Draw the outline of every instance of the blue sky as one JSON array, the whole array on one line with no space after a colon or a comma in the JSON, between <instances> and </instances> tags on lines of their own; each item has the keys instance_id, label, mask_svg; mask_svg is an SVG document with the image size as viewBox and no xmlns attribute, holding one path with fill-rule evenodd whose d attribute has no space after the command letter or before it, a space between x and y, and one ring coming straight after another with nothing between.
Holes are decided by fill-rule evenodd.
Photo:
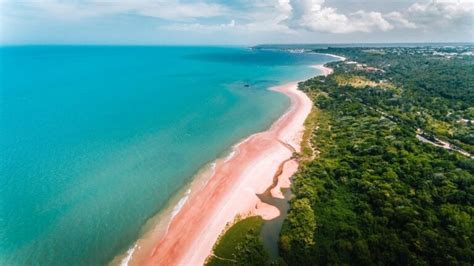
<instances>
[{"instance_id":1,"label":"blue sky","mask_svg":"<svg viewBox=\"0 0 474 266\"><path fill-rule=\"evenodd\" d=\"M235 0L231 1L217 0L198 1L186 0L126 0L122 1L102 0L0 0L0 43L5 44L198 44L231 44L288 43L348 43L391 42L474 42L473 18L474 14L474 0L252 0Z\"/></svg>"}]
</instances>

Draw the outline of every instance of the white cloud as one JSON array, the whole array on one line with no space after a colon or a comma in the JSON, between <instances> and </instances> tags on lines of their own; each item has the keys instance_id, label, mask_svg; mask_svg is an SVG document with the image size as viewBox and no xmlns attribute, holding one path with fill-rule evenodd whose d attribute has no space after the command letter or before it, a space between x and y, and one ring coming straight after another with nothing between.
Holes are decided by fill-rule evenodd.
<instances>
[{"instance_id":1,"label":"white cloud","mask_svg":"<svg viewBox=\"0 0 474 266\"><path fill-rule=\"evenodd\" d=\"M14 21L30 21L30 18L39 17L38 21L55 22L71 21L75 22L90 18L102 18L109 19L109 16L128 14L157 18L161 20L157 29L164 29L180 31L219 32L234 34L239 36L263 33L279 35L290 34L301 34L298 36L317 36L335 34L341 35L353 33L372 33L373 36L394 30L397 34L430 32L434 37L438 31L450 32L467 25L461 33L474 35L472 29L474 9L474 0L418 0L410 5L394 5L381 11L373 6L369 7L370 1L381 1L377 0L365 1L367 8L351 7L337 9L331 1L321 0L239 0L231 5L221 1L217 3L213 0L81 0L29 0L18 2L11 0L0 0L3 9L0 13L1 22Z\"/></svg>"},{"instance_id":2,"label":"white cloud","mask_svg":"<svg viewBox=\"0 0 474 266\"><path fill-rule=\"evenodd\" d=\"M170 30L188 31L197 32L205 32L209 33L216 32L221 32L241 34L247 35L250 34L262 32L270 32L291 33L295 32L287 27L287 26L276 23L273 21L260 21L257 23L253 22L243 23L238 23L234 20L232 20L228 23L222 24L213 24L191 23L175 23L160 27L162 28Z\"/></svg>"},{"instance_id":3,"label":"white cloud","mask_svg":"<svg viewBox=\"0 0 474 266\"><path fill-rule=\"evenodd\" d=\"M209 25L198 23L176 23L172 24L162 27L170 30L191 31L211 32L215 31L224 30L231 30L231 29L236 27L236 23L235 20L231 20L229 23L219 24L207 24Z\"/></svg>"},{"instance_id":4,"label":"white cloud","mask_svg":"<svg viewBox=\"0 0 474 266\"><path fill-rule=\"evenodd\" d=\"M216 4L200 3L183 3L175 1L170 3L170 1L166 1L155 3L149 2L151 1L146 1L146 5L145 5L140 8L136 9L136 12L143 15L171 20L185 20L189 18L201 18L222 16L228 13L227 8L221 5Z\"/></svg>"},{"instance_id":5,"label":"white cloud","mask_svg":"<svg viewBox=\"0 0 474 266\"><path fill-rule=\"evenodd\" d=\"M415 3L408 8L406 15L411 18L417 24L423 27L428 28L450 27L451 26L469 25L472 27L474 12L474 0L433 0L425 3Z\"/></svg>"},{"instance_id":6,"label":"white cloud","mask_svg":"<svg viewBox=\"0 0 474 266\"><path fill-rule=\"evenodd\" d=\"M328 6L325 0L241 0L240 4L248 9L244 11L237 8L232 9L224 5L202 1L193 2L178 0L126 0L122 1L102 0L69 1L55 0L47 0L37 1L18 2L27 9L40 11L37 15L53 19L74 20L120 14L135 14L163 19L171 22L170 27L183 28L195 27L213 29L222 29L221 24L209 25L201 23L200 18L219 17L223 19L240 21L239 28L255 31L282 31L289 32L302 29L315 32L340 33L387 31L397 28L406 28L406 29L447 27L451 25L462 24L472 24L474 11L474 0L434 0L414 3L408 9L401 11L393 11L385 14L380 12L360 10L345 14L333 7ZM176 27L178 22L181 27Z\"/></svg>"},{"instance_id":7,"label":"white cloud","mask_svg":"<svg viewBox=\"0 0 474 266\"><path fill-rule=\"evenodd\" d=\"M415 29L417 28L417 25L414 23L405 18L400 12L397 12L393 11L395 12L391 12L385 15L385 18L390 21L397 26L402 28Z\"/></svg>"},{"instance_id":8,"label":"white cloud","mask_svg":"<svg viewBox=\"0 0 474 266\"><path fill-rule=\"evenodd\" d=\"M72 1L68 2L57 0L47 0L43 1L38 1L24 2L23 5L31 9L42 11L44 15L65 20L78 20L86 18L110 15L131 13L136 14L164 19L177 21L209 17L214 17L221 16L227 13L227 7L217 4L209 4L204 2L194 3L184 2L176 0L134 0L119 1L101 0L89 0L81 2Z\"/></svg>"},{"instance_id":9,"label":"white cloud","mask_svg":"<svg viewBox=\"0 0 474 266\"><path fill-rule=\"evenodd\" d=\"M365 32L371 32L376 30L385 31L393 29L393 26L378 12L368 12L360 10L347 15L340 13L334 8L323 6L326 0L281 0L275 1L267 0L251 1L246 7L252 12L237 12L232 15L239 19L240 23L238 23L231 29L221 24L182 23L165 26L167 29L195 31L210 31L231 30L235 32L249 33L256 32L270 32L295 33L302 29L310 31L336 33Z\"/></svg>"},{"instance_id":10,"label":"white cloud","mask_svg":"<svg viewBox=\"0 0 474 266\"><path fill-rule=\"evenodd\" d=\"M474 0L433 0L421 2L416 2L404 10L396 11L396 10L386 13L371 11L370 12L362 10L346 14L340 12L335 8L327 6L325 0L288 0L291 7L290 15L288 21L288 26L297 29L303 29L315 32L338 33L366 32L385 31L396 29L407 29L412 30L420 28L436 30L442 28L457 27L465 25L472 27L474 20Z\"/></svg>"},{"instance_id":11,"label":"white cloud","mask_svg":"<svg viewBox=\"0 0 474 266\"><path fill-rule=\"evenodd\" d=\"M246 34L267 32L290 33L294 33L294 30L289 28L284 22L290 17L291 9L288 0L253 0L251 1L241 0L239 9L235 9L228 13L228 17L231 21L230 23L220 24L210 24L197 22L195 23L173 23L169 25L165 25L160 27L170 30L193 31L202 32L224 31L239 34Z\"/></svg>"},{"instance_id":12,"label":"white cloud","mask_svg":"<svg viewBox=\"0 0 474 266\"><path fill-rule=\"evenodd\" d=\"M376 30L385 31L390 30L394 28L382 15L380 12L368 12L361 10L347 15L340 13L334 8L324 6L326 0L290 0L291 11L292 13L289 19L289 26L293 28L302 28L310 31L334 33L368 32L371 32Z\"/></svg>"}]
</instances>

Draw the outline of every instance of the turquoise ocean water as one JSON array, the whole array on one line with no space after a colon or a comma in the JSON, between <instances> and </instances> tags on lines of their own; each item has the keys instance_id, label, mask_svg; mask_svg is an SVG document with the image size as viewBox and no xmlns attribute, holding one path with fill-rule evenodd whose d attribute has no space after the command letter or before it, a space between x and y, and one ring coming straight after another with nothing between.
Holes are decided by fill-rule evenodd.
<instances>
[{"instance_id":1,"label":"turquoise ocean water","mask_svg":"<svg viewBox=\"0 0 474 266\"><path fill-rule=\"evenodd\" d=\"M308 66L333 60L329 56L253 50L235 47L28 46L22 47L0 47L0 265L96 265L105 264L128 247L139 237L140 229L147 220L162 209L171 196L186 184L201 167L219 157L240 139L269 127L289 106L289 100L284 96L265 89L283 82L308 78L318 72Z\"/></svg>"}]
</instances>

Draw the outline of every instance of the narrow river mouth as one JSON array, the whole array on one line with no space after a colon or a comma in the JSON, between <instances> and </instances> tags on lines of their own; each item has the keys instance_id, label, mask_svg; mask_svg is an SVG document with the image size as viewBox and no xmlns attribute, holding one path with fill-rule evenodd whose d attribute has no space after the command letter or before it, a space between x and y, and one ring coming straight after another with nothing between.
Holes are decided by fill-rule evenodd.
<instances>
[{"instance_id":1,"label":"narrow river mouth","mask_svg":"<svg viewBox=\"0 0 474 266\"><path fill-rule=\"evenodd\" d=\"M269 220L265 220L261 230L260 235L263 241L263 244L269 255L270 259L274 260L279 257L279 248L278 246L280 233L283 223L287 216L289 208L290 207L289 202L293 195L290 187L282 189L284 199L276 198L271 195L270 189L268 189L263 193L257 195L260 200L265 203L274 206L279 210L280 214L279 216L273 219ZM292 181L292 178L289 179Z\"/></svg>"}]
</instances>

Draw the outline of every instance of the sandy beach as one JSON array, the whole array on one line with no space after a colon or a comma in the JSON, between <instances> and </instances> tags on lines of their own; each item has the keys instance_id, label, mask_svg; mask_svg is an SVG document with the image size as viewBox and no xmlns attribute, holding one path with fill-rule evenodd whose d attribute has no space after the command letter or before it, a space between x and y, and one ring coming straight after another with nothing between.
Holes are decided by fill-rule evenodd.
<instances>
[{"instance_id":1,"label":"sandy beach","mask_svg":"<svg viewBox=\"0 0 474 266\"><path fill-rule=\"evenodd\" d=\"M312 67L321 71L322 71L322 75L326 76L331 74L333 73L333 69L331 68L329 68L321 64L319 65L314 65L310 67Z\"/></svg>"},{"instance_id":2,"label":"sandy beach","mask_svg":"<svg viewBox=\"0 0 474 266\"><path fill-rule=\"evenodd\" d=\"M312 102L305 94L297 89L297 83L293 82L270 89L287 95L291 100L291 105L287 112L274 123L269 130L252 135L235 146L230 155L225 158L217 160L210 171L212 172L205 184L201 183L191 187L191 191L182 205L179 213L174 213L174 217L165 230L154 230L137 241L136 248L122 261L129 265L202 265L211 252L215 242L228 223L232 222L237 215L247 216L252 214L261 215L265 219L270 219L279 215L278 209L260 201L257 195L262 193L272 185L275 174L280 170L278 187L289 187L289 178L297 169L297 163L290 159L294 151L299 151L304 122L312 107ZM272 195L277 197L281 193L279 189L272 189Z\"/></svg>"},{"instance_id":3,"label":"sandy beach","mask_svg":"<svg viewBox=\"0 0 474 266\"><path fill-rule=\"evenodd\" d=\"M252 135L235 145L230 153L225 157L217 160L197 174L193 182L179 193L182 197L171 200L172 205L167 208L158 216L151 219L146 227L145 234L124 254L115 258L111 265L203 265L206 259L212 252L212 248L219 236L235 219L237 215L243 216L260 215L265 220L270 220L280 215L279 211L276 207L263 202L256 196L269 190L273 198L284 198L281 189L290 187L291 183L290 179L298 169L298 161L291 156L295 152L300 152L300 145L304 129L304 122L312 108L312 102L304 92L298 91L298 82L292 82L269 89L286 95L291 101L289 109L271 126L269 130ZM321 75L327 76L333 73L333 69L321 64L310 66L321 71Z\"/></svg>"}]
</instances>

